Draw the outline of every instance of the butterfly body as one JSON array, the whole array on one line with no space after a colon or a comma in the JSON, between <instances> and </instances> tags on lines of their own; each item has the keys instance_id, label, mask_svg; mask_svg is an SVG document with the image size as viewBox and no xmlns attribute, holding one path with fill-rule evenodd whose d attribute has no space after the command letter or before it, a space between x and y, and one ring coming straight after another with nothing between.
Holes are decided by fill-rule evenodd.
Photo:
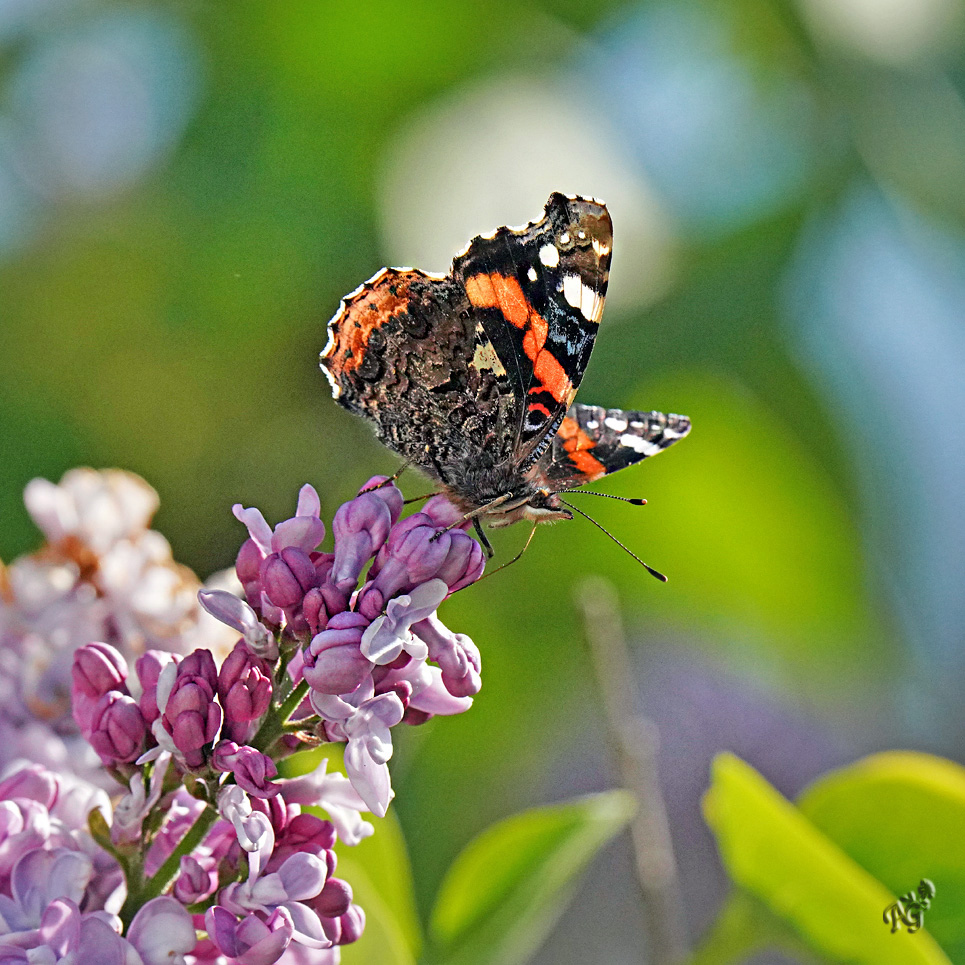
<instances>
[{"instance_id":1,"label":"butterfly body","mask_svg":"<svg viewBox=\"0 0 965 965\"><path fill-rule=\"evenodd\" d=\"M383 269L344 300L329 325L329 341L319 360L339 403L372 422L381 441L408 461L422 468L465 513L483 515L493 527L523 520L548 521L572 518L558 494L656 454L689 432L687 417L586 406L574 402L597 333L609 277L612 225L605 206L596 201L552 194L541 219L518 229L500 227L492 235L477 237L454 259L451 272L444 277L413 269Z\"/></svg>"}]
</instances>

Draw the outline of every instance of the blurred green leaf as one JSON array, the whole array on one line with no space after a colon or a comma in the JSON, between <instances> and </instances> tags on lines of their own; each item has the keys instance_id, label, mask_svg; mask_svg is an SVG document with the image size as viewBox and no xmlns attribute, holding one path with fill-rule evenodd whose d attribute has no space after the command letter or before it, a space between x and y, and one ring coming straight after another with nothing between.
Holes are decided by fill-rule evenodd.
<instances>
[{"instance_id":1,"label":"blurred green leaf","mask_svg":"<svg viewBox=\"0 0 965 965\"><path fill-rule=\"evenodd\" d=\"M787 922L816 951L832 961L876 965L946 965L950 961L926 931L892 933L882 920L883 911L894 899L894 895L825 836L745 762L727 753L714 759L711 787L704 799L705 816L717 839L723 861L735 883L760 899L777 916Z\"/></svg>"},{"instance_id":2,"label":"blurred green leaf","mask_svg":"<svg viewBox=\"0 0 965 965\"><path fill-rule=\"evenodd\" d=\"M873 874L897 896L915 888L922 877L929 878L938 891L926 918L926 927L954 961L965 961L965 769L951 761L919 753L898 751L874 755L819 779L801 795L797 803L802 813L858 864Z\"/></svg>"},{"instance_id":3,"label":"blurred green leaf","mask_svg":"<svg viewBox=\"0 0 965 965\"><path fill-rule=\"evenodd\" d=\"M743 385L707 372L682 372L654 381L625 401L635 406L684 412L694 420L691 435L657 460L618 476L607 491L646 496L650 505L636 514L600 507L600 519L610 520L631 547L646 547L645 559L669 574L668 592L649 595L648 606L676 622L697 622L735 645L728 656L743 662L774 661L779 653L787 669L797 670L803 686L816 683L819 691L841 674L852 674L875 638L864 584L858 534L843 499L824 468L813 459L800 439Z\"/></svg>"},{"instance_id":4,"label":"blurred green leaf","mask_svg":"<svg viewBox=\"0 0 965 965\"><path fill-rule=\"evenodd\" d=\"M564 909L578 876L595 854L626 825L636 808L632 797L624 791L612 791L560 805L534 809L514 816L484 831L457 857L441 887L431 920L431 933L436 945L430 960L451 965L511 965L523 962L537 949Z\"/></svg>"},{"instance_id":5,"label":"blurred green leaf","mask_svg":"<svg viewBox=\"0 0 965 965\"><path fill-rule=\"evenodd\" d=\"M345 965L371 965L376 962L380 965L415 965L416 959L405 931L405 926L384 894L379 873L373 878L353 862L351 854L346 861L345 849L339 851L338 873L352 884L355 901L363 907L366 917L365 929L359 941L341 948L341 962Z\"/></svg>"}]
</instances>

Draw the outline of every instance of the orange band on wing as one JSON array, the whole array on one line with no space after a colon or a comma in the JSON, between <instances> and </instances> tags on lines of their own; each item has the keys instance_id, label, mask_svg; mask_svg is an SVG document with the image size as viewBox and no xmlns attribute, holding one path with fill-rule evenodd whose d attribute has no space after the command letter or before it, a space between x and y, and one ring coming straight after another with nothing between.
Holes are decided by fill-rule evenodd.
<instances>
[{"instance_id":1,"label":"orange band on wing","mask_svg":"<svg viewBox=\"0 0 965 965\"><path fill-rule=\"evenodd\" d=\"M466 278L465 287L471 304L477 308L497 308L506 320L516 328L524 330L522 347L527 357L533 362L534 374L540 385L540 389L546 391L559 403L568 404L572 383L563 368L554 356L544 348L549 333L549 325L537 312L533 311L517 280L497 273L482 273Z\"/></svg>"},{"instance_id":2,"label":"orange band on wing","mask_svg":"<svg viewBox=\"0 0 965 965\"><path fill-rule=\"evenodd\" d=\"M582 430L576 420L566 417L561 423L558 435L563 442L563 448L568 453L571 464L582 474L588 476L596 476L606 474L605 466L588 451L596 445L595 441Z\"/></svg>"},{"instance_id":3,"label":"orange band on wing","mask_svg":"<svg viewBox=\"0 0 965 965\"><path fill-rule=\"evenodd\" d=\"M605 466L598 460L585 450L577 450L569 454L569 460L576 468L582 474L589 477L594 477L606 474Z\"/></svg>"}]
</instances>

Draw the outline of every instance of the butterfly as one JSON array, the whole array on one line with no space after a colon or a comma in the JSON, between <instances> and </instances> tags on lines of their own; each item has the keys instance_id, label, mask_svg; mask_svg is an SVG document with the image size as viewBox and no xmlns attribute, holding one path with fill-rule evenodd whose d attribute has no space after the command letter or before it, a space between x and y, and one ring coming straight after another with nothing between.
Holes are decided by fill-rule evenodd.
<instances>
[{"instance_id":1,"label":"butterfly","mask_svg":"<svg viewBox=\"0 0 965 965\"><path fill-rule=\"evenodd\" d=\"M328 326L328 342L319 359L337 402L373 423L380 440L410 463L420 467L474 523L488 550L479 517L495 528L525 519L540 522L574 518L560 495L661 452L688 434L691 420L682 415L622 410L575 403L575 396L587 366L600 323L607 288L612 245L612 221L605 205L595 200L553 192L540 219L519 228L502 227L472 240L454 259L445 277L411 268L384 268L344 299Z\"/></svg>"}]
</instances>

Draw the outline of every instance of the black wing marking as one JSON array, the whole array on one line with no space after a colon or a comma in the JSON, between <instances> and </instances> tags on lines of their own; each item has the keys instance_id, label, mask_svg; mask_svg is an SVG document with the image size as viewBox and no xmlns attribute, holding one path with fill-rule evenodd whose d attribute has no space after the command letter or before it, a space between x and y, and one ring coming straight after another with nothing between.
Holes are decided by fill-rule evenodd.
<instances>
[{"instance_id":1,"label":"black wing marking","mask_svg":"<svg viewBox=\"0 0 965 965\"><path fill-rule=\"evenodd\" d=\"M552 442L552 446L538 474L537 484L553 490L574 488L637 463L664 450L687 435L692 427L686 416L656 412L641 412L574 404L569 410Z\"/></svg>"},{"instance_id":2,"label":"black wing marking","mask_svg":"<svg viewBox=\"0 0 965 965\"><path fill-rule=\"evenodd\" d=\"M575 395L586 368L598 328L607 287L612 241L612 224L605 206L595 201L552 194L547 203L543 218L520 229L500 228L490 237L477 237L453 262L452 277L461 282L488 338L503 365L520 409L511 454L521 471L531 465L549 445Z\"/></svg>"}]
</instances>

